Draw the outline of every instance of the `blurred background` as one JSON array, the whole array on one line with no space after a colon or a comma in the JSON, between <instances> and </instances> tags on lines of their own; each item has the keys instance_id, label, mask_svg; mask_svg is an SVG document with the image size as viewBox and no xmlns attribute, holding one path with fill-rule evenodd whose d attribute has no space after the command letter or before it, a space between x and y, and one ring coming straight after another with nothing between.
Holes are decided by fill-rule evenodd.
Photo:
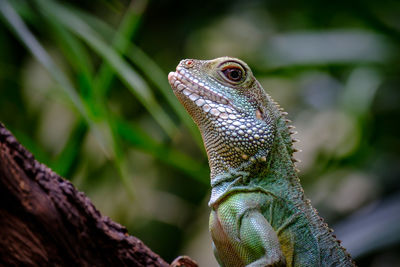
<instances>
[{"instance_id":1,"label":"blurred background","mask_svg":"<svg viewBox=\"0 0 400 267\"><path fill-rule=\"evenodd\" d=\"M144 241L150 248L169 261L182 254L189 255L202 266L217 266L212 253L208 227L209 171L203 145L196 127L175 98L167 81L167 74L184 58L208 59L221 56L239 57L248 63L267 92L286 109L298 131L296 146L304 152L295 154L299 158L300 178L307 195L360 266L400 266L400 125L400 1L257 1L168 1L122 0L103 1L0 0L0 119L35 156L88 195L101 212L127 227L130 233Z\"/></svg>"}]
</instances>

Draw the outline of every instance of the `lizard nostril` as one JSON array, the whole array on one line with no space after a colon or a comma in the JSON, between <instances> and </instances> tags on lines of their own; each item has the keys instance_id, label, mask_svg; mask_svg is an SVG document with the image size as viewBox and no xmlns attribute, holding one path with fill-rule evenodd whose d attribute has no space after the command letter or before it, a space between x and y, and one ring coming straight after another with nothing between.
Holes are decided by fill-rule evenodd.
<instances>
[{"instance_id":1,"label":"lizard nostril","mask_svg":"<svg viewBox=\"0 0 400 267\"><path fill-rule=\"evenodd\" d=\"M194 66L194 61L190 59L186 60L183 62L183 64L186 68L190 68Z\"/></svg>"}]
</instances>

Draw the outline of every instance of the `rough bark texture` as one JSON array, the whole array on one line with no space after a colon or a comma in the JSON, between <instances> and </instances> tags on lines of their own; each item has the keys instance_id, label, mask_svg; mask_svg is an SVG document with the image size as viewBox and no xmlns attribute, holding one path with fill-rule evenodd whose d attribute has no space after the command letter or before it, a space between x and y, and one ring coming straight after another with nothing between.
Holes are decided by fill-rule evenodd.
<instances>
[{"instance_id":1,"label":"rough bark texture","mask_svg":"<svg viewBox=\"0 0 400 267\"><path fill-rule=\"evenodd\" d=\"M102 215L82 192L77 191L71 183L65 180L44 165L36 161L30 152L21 146L6 128L0 122L0 265L17 266L25 265L44 266L143 266L170 266L166 262L136 238L128 235L126 228Z\"/></svg>"}]
</instances>

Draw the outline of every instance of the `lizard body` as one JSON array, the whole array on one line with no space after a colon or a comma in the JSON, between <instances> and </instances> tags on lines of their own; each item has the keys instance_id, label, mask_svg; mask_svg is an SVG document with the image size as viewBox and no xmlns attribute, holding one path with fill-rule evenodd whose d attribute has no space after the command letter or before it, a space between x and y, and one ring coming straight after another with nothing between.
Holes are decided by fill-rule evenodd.
<instances>
[{"instance_id":1,"label":"lizard body","mask_svg":"<svg viewBox=\"0 0 400 267\"><path fill-rule=\"evenodd\" d=\"M212 191L209 205L211 209L209 230L212 236L215 256L221 266L354 266L352 259L317 213L306 198L300 184L292 156L295 150L292 145L291 130L292 126L288 125L287 115L265 91L253 75L246 63L235 58L224 57L211 60L182 60L177 67L176 72L171 72L168 77L173 91L200 129L209 160Z\"/></svg>"}]
</instances>

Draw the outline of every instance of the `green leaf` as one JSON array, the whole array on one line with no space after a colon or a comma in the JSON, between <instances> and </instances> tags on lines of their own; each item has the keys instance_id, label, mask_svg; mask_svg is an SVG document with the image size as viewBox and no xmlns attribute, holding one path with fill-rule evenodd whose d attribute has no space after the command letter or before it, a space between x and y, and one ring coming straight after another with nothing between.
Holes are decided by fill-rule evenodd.
<instances>
[{"instance_id":1,"label":"green leaf","mask_svg":"<svg viewBox=\"0 0 400 267\"><path fill-rule=\"evenodd\" d=\"M120 53L127 54L127 56L141 71L148 80L151 81L165 98L170 107L174 110L178 117L187 128L195 140L199 148L204 152L204 146L199 132L193 121L176 98L173 93L167 80L167 74L158 66L156 62L141 49L133 44L131 42L127 49L128 53L124 50L119 50ZM113 36L113 30L109 25L90 14L77 9L71 9L72 11L99 33L106 38ZM130 42L126 41L120 41L126 44ZM120 35L121 38L124 35Z\"/></svg>"},{"instance_id":2,"label":"green leaf","mask_svg":"<svg viewBox=\"0 0 400 267\"><path fill-rule=\"evenodd\" d=\"M144 74L156 87L160 91L167 101L186 127L187 127L197 143L197 144L201 150L204 150L204 146L199 132L196 126L191 118L183 107L179 102L173 93L169 84L167 80L167 74L163 72L161 68L142 50L138 47L132 44L131 45L127 57L138 67L142 70Z\"/></svg>"},{"instance_id":3,"label":"green leaf","mask_svg":"<svg viewBox=\"0 0 400 267\"><path fill-rule=\"evenodd\" d=\"M117 31L115 32L112 44L113 49L117 51L122 55L124 55L129 46L130 41L137 30L140 20L142 14L145 9L146 1L134 1L128 8ZM104 96L110 87L112 80L114 76L114 72L112 68L105 62L103 62L98 73L99 73L95 80L95 86Z\"/></svg>"},{"instance_id":4,"label":"green leaf","mask_svg":"<svg viewBox=\"0 0 400 267\"><path fill-rule=\"evenodd\" d=\"M32 54L45 68L59 85L63 92L79 113L87 122L93 130L95 135L106 154L109 155L109 151L107 150L106 141L102 133L91 119L80 97L67 77L53 61L52 59L43 47L29 30L25 24L7 0L0 1L0 13L6 22L12 32L16 35Z\"/></svg>"},{"instance_id":5,"label":"green leaf","mask_svg":"<svg viewBox=\"0 0 400 267\"><path fill-rule=\"evenodd\" d=\"M79 161L79 152L80 154L82 144L87 133L87 125L82 121L78 121L76 125L72 131L62 151L58 155L56 159L50 166L55 172L64 177L72 177L75 169Z\"/></svg>"},{"instance_id":6,"label":"green leaf","mask_svg":"<svg viewBox=\"0 0 400 267\"><path fill-rule=\"evenodd\" d=\"M209 171L208 167L174 149L158 143L152 139L144 132L132 125L116 118L114 119L119 135L131 145L148 152L154 157L161 161L166 163L182 171L191 177L205 184L209 185Z\"/></svg>"},{"instance_id":7,"label":"green leaf","mask_svg":"<svg viewBox=\"0 0 400 267\"><path fill-rule=\"evenodd\" d=\"M35 58L41 63L52 76L61 86L64 92L68 96L69 100L73 103L75 107L84 118L88 120L88 116L83 104L73 87L66 76L64 74L56 65L46 51L37 40L33 34L29 30L25 24L7 0L3 0L5 1L0 1L0 12L10 28L14 33L21 41L30 51Z\"/></svg>"},{"instance_id":8,"label":"green leaf","mask_svg":"<svg viewBox=\"0 0 400 267\"><path fill-rule=\"evenodd\" d=\"M114 164L125 187L124 188L128 191L128 195L133 196L133 189L132 182L124 170L125 168L125 159L113 128L112 123L109 119L109 112L104 101L104 97L99 94L99 90L93 85L93 77L91 71L91 66L89 62L89 56L82 45L69 32L64 30L56 21L56 19L48 19L48 24L53 25L54 31L54 35L59 37L55 39L57 40L67 56L67 60L74 66L78 76L83 98L82 98L85 104L91 119L102 129L104 135L108 137L108 146L112 151L112 155L111 159ZM57 166L62 171L64 171L73 165L74 160L69 158L64 158L69 155L74 156L73 152L70 148L70 146L79 145L79 141L71 138L61 154L62 160L61 166ZM77 139L82 141L84 134L79 134L78 131L76 138ZM78 146L74 147L78 150ZM69 162L71 166L67 166Z\"/></svg>"},{"instance_id":9,"label":"green leaf","mask_svg":"<svg viewBox=\"0 0 400 267\"><path fill-rule=\"evenodd\" d=\"M111 66L119 77L155 119L171 138L177 130L172 120L168 117L166 113L157 102L152 92L147 84L138 73L133 70L126 61L104 42L90 26L63 6L59 5L52 1L37 0L36 2L40 5L40 9L47 15L57 14L57 19L72 32L82 39Z\"/></svg>"},{"instance_id":10,"label":"green leaf","mask_svg":"<svg viewBox=\"0 0 400 267\"><path fill-rule=\"evenodd\" d=\"M125 177L122 169L123 161L115 147L107 136L109 131L103 127L104 123L99 123L92 120L93 116L87 110L82 100L66 76L53 61L46 51L37 40L33 34L29 30L17 13L16 13L11 5L6 1L0 1L0 12L1 14L8 24L10 28L35 57L46 69L60 86L62 90L91 128L96 138L108 157L113 158L109 149L113 148L117 170L119 172L129 194L132 196L132 187L126 175Z\"/></svg>"}]
</instances>

